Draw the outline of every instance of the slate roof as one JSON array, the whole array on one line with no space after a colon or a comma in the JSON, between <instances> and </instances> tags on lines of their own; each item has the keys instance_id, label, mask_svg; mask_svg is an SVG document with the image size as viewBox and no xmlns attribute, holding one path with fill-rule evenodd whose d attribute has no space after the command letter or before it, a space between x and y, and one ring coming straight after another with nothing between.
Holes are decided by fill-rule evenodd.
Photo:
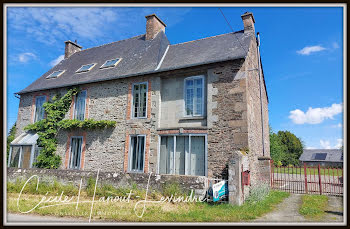
<instances>
[{"instance_id":1,"label":"slate roof","mask_svg":"<svg viewBox=\"0 0 350 229\"><path fill-rule=\"evenodd\" d=\"M27 87L16 94L22 94L30 92L63 87L127 77L142 75L200 65L242 58L246 57L250 42L254 35L246 34L242 31L238 31L188 42L171 45L170 44L164 32L160 32L153 40L145 40L145 34L131 38L83 50L75 53L68 58L63 60ZM106 60L108 60L116 58L122 58L119 64L113 68L99 69ZM91 63L98 63L90 72L79 73L75 72L83 65ZM45 78L52 73L59 70L67 70L57 78L49 79Z\"/></svg>"},{"instance_id":2,"label":"slate roof","mask_svg":"<svg viewBox=\"0 0 350 229\"><path fill-rule=\"evenodd\" d=\"M343 162L343 158L342 157L343 151L340 149L304 149L303 153L300 157L299 159L300 161L313 162ZM325 159L326 160L319 160L313 159L314 157L313 155L317 153L326 153L327 155Z\"/></svg>"}]
</instances>

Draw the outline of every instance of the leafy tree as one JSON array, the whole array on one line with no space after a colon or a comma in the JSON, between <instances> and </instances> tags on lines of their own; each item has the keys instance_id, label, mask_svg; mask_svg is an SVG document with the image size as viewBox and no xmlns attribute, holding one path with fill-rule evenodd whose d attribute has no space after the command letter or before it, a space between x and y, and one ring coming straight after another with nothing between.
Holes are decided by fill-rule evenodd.
<instances>
[{"instance_id":1,"label":"leafy tree","mask_svg":"<svg viewBox=\"0 0 350 229\"><path fill-rule=\"evenodd\" d=\"M282 143L281 139L277 134L273 132L271 128L270 129L270 155L275 165L280 166L282 165L282 161L285 161L286 156L287 152L287 147Z\"/></svg>"},{"instance_id":2,"label":"leafy tree","mask_svg":"<svg viewBox=\"0 0 350 229\"><path fill-rule=\"evenodd\" d=\"M275 165L298 165L299 163L299 158L303 152L304 145L300 138L297 137L292 133L288 131L278 131L278 133L277 134L273 132L271 128L270 129L270 153L271 157L274 162Z\"/></svg>"},{"instance_id":3,"label":"leafy tree","mask_svg":"<svg viewBox=\"0 0 350 229\"><path fill-rule=\"evenodd\" d=\"M7 161L8 159L10 148L10 143L14 140L16 132L16 123L14 123L14 124L11 128L8 135L7 140Z\"/></svg>"},{"instance_id":4,"label":"leafy tree","mask_svg":"<svg viewBox=\"0 0 350 229\"><path fill-rule=\"evenodd\" d=\"M278 131L277 135L278 135L281 141L281 142L287 149L285 157L282 162L285 165L298 165L299 163L299 158L303 152L303 148L304 148L303 144L300 138L297 137L292 133L288 131Z\"/></svg>"}]
</instances>

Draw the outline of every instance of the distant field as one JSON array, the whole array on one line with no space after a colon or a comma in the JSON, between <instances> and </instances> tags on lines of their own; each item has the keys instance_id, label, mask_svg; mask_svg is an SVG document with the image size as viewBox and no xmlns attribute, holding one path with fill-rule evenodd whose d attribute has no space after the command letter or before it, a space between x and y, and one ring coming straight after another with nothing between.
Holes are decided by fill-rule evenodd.
<instances>
[{"instance_id":1,"label":"distant field","mask_svg":"<svg viewBox=\"0 0 350 229\"><path fill-rule=\"evenodd\" d=\"M304 169L303 167L299 168L293 167L274 167L274 173L278 173L295 174L304 174ZM334 169L322 168L320 169L321 175L338 176L343 176L343 170L341 169ZM310 175L318 175L318 168L307 168L307 174Z\"/></svg>"}]
</instances>

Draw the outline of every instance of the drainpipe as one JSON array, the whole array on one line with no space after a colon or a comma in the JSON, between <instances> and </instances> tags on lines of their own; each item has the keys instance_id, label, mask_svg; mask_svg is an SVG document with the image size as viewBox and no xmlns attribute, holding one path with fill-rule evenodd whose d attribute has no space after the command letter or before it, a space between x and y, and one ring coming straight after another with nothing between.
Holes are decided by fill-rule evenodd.
<instances>
[{"instance_id":1,"label":"drainpipe","mask_svg":"<svg viewBox=\"0 0 350 229\"><path fill-rule=\"evenodd\" d=\"M263 108L262 96L261 81L261 77L262 73L261 69L260 48L260 36L258 31L257 36L257 48L258 60L259 78L259 84L260 98L261 112L262 134L262 142L263 152L263 156L265 156L264 136L264 125Z\"/></svg>"}]
</instances>

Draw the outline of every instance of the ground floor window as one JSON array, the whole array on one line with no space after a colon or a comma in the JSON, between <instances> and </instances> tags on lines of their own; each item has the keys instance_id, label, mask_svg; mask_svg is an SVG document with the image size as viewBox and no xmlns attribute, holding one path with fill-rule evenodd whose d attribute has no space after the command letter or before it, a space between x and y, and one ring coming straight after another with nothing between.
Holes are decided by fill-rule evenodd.
<instances>
[{"instance_id":1,"label":"ground floor window","mask_svg":"<svg viewBox=\"0 0 350 229\"><path fill-rule=\"evenodd\" d=\"M131 136L130 138L130 142L129 161L129 171L134 172L142 172L144 171L144 167L145 147L145 138L147 138L143 135L139 135L135 136Z\"/></svg>"},{"instance_id":2,"label":"ground floor window","mask_svg":"<svg viewBox=\"0 0 350 229\"><path fill-rule=\"evenodd\" d=\"M82 136L78 136L76 137L72 137L71 139L70 158L69 168L72 169L80 169L81 163L81 156L82 150L83 138Z\"/></svg>"},{"instance_id":3,"label":"ground floor window","mask_svg":"<svg viewBox=\"0 0 350 229\"><path fill-rule=\"evenodd\" d=\"M206 141L205 136L191 135L184 136L182 135L175 135L171 136L161 136L160 148L159 163L159 173L162 174L193 175L205 176L206 166Z\"/></svg>"},{"instance_id":4,"label":"ground floor window","mask_svg":"<svg viewBox=\"0 0 350 229\"><path fill-rule=\"evenodd\" d=\"M30 168L34 167L33 165L40 151L40 148L35 145L36 146L30 145L14 145L10 147L10 152L8 166L11 167L26 168Z\"/></svg>"}]
</instances>

